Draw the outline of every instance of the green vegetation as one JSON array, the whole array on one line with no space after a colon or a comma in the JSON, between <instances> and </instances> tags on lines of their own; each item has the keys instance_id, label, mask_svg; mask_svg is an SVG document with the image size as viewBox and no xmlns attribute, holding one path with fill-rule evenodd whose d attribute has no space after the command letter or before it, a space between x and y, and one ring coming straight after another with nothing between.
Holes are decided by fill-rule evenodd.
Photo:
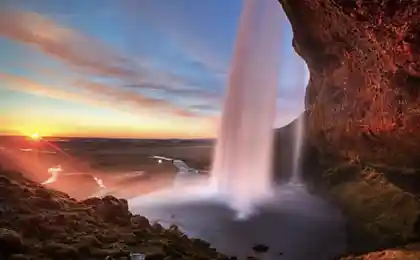
<instances>
[{"instance_id":1,"label":"green vegetation","mask_svg":"<svg viewBox=\"0 0 420 260\"><path fill-rule=\"evenodd\" d=\"M343 163L343 164L330 168L322 174L322 179L329 197L339 205L349 220L349 242L350 250L355 251L363 251L405 244L419 239L418 224L420 213L420 203L417 197L397 186L387 178L384 170L380 171L374 168L354 163Z\"/></svg>"}]
</instances>

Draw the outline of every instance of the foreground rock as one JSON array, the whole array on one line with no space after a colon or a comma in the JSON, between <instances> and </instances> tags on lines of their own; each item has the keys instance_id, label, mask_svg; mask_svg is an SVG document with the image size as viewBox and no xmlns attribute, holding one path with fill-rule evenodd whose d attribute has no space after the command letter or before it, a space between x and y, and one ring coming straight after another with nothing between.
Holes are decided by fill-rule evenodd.
<instances>
[{"instance_id":1,"label":"foreground rock","mask_svg":"<svg viewBox=\"0 0 420 260\"><path fill-rule=\"evenodd\" d=\"M325 153L330 153L371 163L386 163L387 165L416 168L420 166L417 156L420 152L420 136L418 132L420 125L420 1L413 0L399 1L330 0L280 0L293 28L294 37L293 42L295 49L306 62L310 71L310 79L306 95L306 108L309 113L307 123L311 142Z\"/></svg>"},{"instance_id":2,"label":"foreground rock","mask_svg":"<svg viewBox=\"0 0 420 260\"><path fill-rule=\"evenodd\" d=\"M415 244L417 245L410 245L402 248L396 249L382 250L384 251L375 252L364 255L358 256L350 256L342 258L342 260L386 260L395 259L412 260L416 260L420 259L420 249L419 245Z\"/></svg>"},{"instance_id":3,"label":"foreground rock","mask_svg":"<svg viewBox=\"0 0 420 260\"><path fill-rule=\"evenodd\" d=\"M132 215L128 209L127 201L109 196L101 199L93 198L82 201L76 201L63 193L43 188L38 184L27 179L17 172L0 170L0 245L0 259L102 259L128 259L129 253L134 252L146 254L148 259L230 259L220 254L207 243L198 239L190 239L180 232L176 226L166 229L158 224L150 224L146 218L138 215Z\"/></svg>"}]
</instances>

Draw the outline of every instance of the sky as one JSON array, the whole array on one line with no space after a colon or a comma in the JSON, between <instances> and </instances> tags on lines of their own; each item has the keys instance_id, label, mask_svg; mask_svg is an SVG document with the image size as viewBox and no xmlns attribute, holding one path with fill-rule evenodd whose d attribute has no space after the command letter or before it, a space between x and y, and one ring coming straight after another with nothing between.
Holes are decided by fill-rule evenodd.
<instances>
[{"instance_id":1,"label":"sky","mask_svg":"<svg viewBox=\"0 0 420 260\"><path fill-rule=\"evenodd\" d=\"M44 136L128 137L133 138L206 138L215 136L223 103L239 18L243 4L242 0L214 0L210 1L182 0L79 0L66 1L45 0L2 0L0 4L0 134L20 134L29 135L36 132ZM289 23L282 13L282 35L278 90L276 120L273 127L280 127L290 122L303 110L304 90L308 80L308 72L305 64L292 48L292 31ZM279 4L279 12L283 12Z\"/></svg>"}]
</instances>

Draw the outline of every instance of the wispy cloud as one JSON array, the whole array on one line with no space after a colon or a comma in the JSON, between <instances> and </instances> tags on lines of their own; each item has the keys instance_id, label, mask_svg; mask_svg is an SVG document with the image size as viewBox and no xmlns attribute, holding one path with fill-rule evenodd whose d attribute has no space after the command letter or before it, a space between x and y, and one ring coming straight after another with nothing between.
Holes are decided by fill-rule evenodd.
<instances>
[{"instance_id":1,"label":"wispy cloud","mask_svg":"<svg viewBox=\"0 0 420 260\"><path fill-rule=\"evenodd\" d=\"M56 23L55 21L37 13L12 10L0 10L0 34L16 41L31 45L43 53L60 61L79 72L86 78L98 76L116 79L124 84L119 84L120 89L108 85L85 81L76 83L77 87L93 93L101 93L100 96L106 96L108 100L113 96L113 100L123 100L126 104L146 106L152 108L170 110L176 114L184 116L191 116L197 112L189 112L187 108L177 107L169 100L152 98L131 89L136 88L158 90L170 95L180 95L208 102L216 102L219 98L218 94L198 88L192 80L166 71L161 71L147 67L137 61L128 58L116 52L101 42L89 36L72 29ZM61 99L66 98L85 102L86 98L72 92L47 87L33 82L29 83L23 79L14 78L13 82L19 82L18 87L23 91L28 92L32 91L37 94ZM99 101L87 101L90 103Z\"/></svg>"},{"instance_id":2,"label":"wispy cloud","mask_svg":"<svg viewBox=\"0 0 420 260\"><path fill-rule=\"evenodd\" d=\"M173 105L164 100L146 97L135 92L116 89L110 87L103 84L86 81L78 81L74 86L79 87L78 91L72 91L68 89L54 87L43 84L27 78L9 74L0 73L0 80L2 87L17 91L56 99L69 101L111 109L137 111L146 111L151 109L155 112L160 111L184 117L193 117L198 115L185 109L180 108Z\"/></svg>"},{"instance_id":3,"label":"wispy cloud","mask_svg":"<svg viewBox=\"0 0 420 260\"><path fill-rule=\"evenodd\" d=\"M72 29L56 23L55 21L37 13L11 10L0 10L0 35L8 37L16 41L26 43L35 47L40 51L57 59L76 69L82 70L87 73L105 76L117 77L131 83L128 85L144 88L159 89L169 91L173 91L178 88L185 94L188 89L195 89L195 93L199 92L195 85L197 84L191 80L166 71L161 71L144 66L144 62L134 61L129 58L115 52L110 48L96 39Z\"/></svg>"},{"instance_id":4,"label":"wispy cloud","mask_svg":"<svg viewBox=\"0 0 420 260\"><path fill-rule=\"evenodd\" d=\"M104 97L106 98L114 104L118 103L136 107L138 107L159 110L163 110L174 114L180 116L190 117L199 116L192 112L181 108L174 105L170 103L165 99L153 98L142 95L135 91L113 87L103 83L94 82L85 80L78 80L72 85L78 87L82 90L89 92L95 96Z\"/></svg>"},{"instance_id":5,"label":"wispy cloud","mask_svg":"<svg viewBox=\"0 0 420 260\"><path fill-rule=\"evenodd\" d=\"M60 89L44 85L32 80L22 77L9 74L0 73L0 77L1 87L16 91L47 97L57 99L82 103L90 105L99 106L104 106L105 104L96 100L91 99L86 96L75 93L62 89Z\"/></svg>"},{"instance_id":6,"label":"wispy cloud","mask_svg":"<svg viewBox=\"0 0 420 260\"><path fill-rule=\"evenodd\" d=\"M90 73L94 73L109 76L129 76L134 73L132 69L134 64L130 64L129 60L112 52L112 51L98 41L69 28L57 25L55 22L39 14L31 12L25 12L10 10L0 10L0 34L20 42L28 43L39 49L39 50L76 68L85 70Z\"/></svg>"}]
</instances>

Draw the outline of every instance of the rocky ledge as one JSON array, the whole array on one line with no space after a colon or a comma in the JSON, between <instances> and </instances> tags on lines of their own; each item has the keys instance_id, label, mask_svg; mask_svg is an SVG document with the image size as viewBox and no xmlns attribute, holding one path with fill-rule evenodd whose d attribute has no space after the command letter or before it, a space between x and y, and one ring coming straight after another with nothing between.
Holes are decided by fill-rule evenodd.
<instances>
[{"instance_id":1,"label":"rocky ledge","mask_svg":"<svg viewBox=\"0 0 420 260\"><path fill-rule=\"evenodd\" d=\"M369 253L365 255L357 256L350 256L342 258L341 260L395 260L399 259L404 260L416 260L420 259L420 247L417 243L412 245L407 246L397 249L390 249L377 252Z\"/></svg>"},{"instance_id":2,"label":"rocky ledge","mask_svg":"<svg viewBox=\"0 0 420 260\"><path fill-rule=\"evenodd\" d=\"M77 201L63 193L47 189L34 182L23 177L19 172L0 170L0 245L0 259L24 260L29 259L37 260L58 259L129 259L130 253L141 253L147 255L146 259L190 259L195 260L204 259L231 259L219 253L207 243L201 240L189 238L172 225L168 230L156 223L152 224L143 216L130 214L127 201L110 196L102 198L92 198L81 201Z\"/></svg>"}]
</instances>

